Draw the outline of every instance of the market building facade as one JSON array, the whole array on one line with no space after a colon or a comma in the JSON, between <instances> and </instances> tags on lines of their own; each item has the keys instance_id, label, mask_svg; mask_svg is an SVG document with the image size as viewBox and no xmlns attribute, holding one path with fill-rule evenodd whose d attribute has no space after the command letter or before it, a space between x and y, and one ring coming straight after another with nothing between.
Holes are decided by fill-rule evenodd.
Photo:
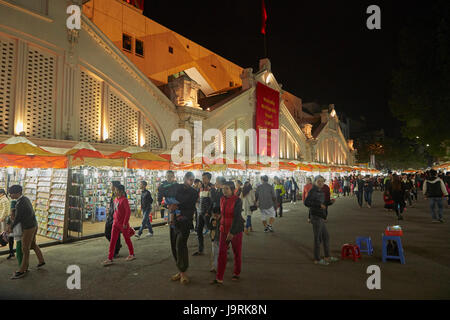
<instances>
[{"instance_id":1,"label":"market building facade","mask_svg":"<svg viewBox=\"0 0 450 320\"><path fill-rule=\"evenodd\" d=\"M128 188L139 193L137 183L144 178L152 181L154 186L161 178L162 172L156 174L135 170L147 168L140 161L150 161L157 158L135 159L136 166L131 169L129 160L105 159L110 155L125 149L130 153L150 151L159 154L169 153L177 141L172 141L172 133L179 128L186 128L194 135L196 121L201 121L203 133L209 129L218 129L225 138L227 129L255 129L258 115L258 87L277 93L277 127L279 131L278 152L280 160L295 166L298 162L353 166L355 151L351 141L346 141L340 129L339 120L333 106L319 112L308 112L302 108L302 100L283 89L276 79L268 59L261 59L259 70L245 69L143 16L142 10L120 0L67 1L51 0L0 0L0 144L14 143L28 150L37 147L55 156L70 155L69 173L60 172L49 174L34 170L28 181L28 172L12 173L12 158L3 158L3 172L0 176L0 187L9 185L14 181L27 185L37 204L41 203L43 235L47 226L59 241L66 237L69 230L84 234L91 226L73 227L77 222L101 220L108 196L108 183L115 178L129 184ZM248 154L250 140L242 135L229 139L215 140L222 152L232 144L235 156ZM104 154L103 167L107 164L112 168L102 171L91 164L82 166L74 155L80 150L87 150L85 156L99 151ZM81 30L68 29L66 23L69 16L66 11L70 4L82 4ZM54 217L63 216L64 228L47 216L53 200L55 204ZM53 185L68 192L52 191ZM89 215L85 207L95 200L96 204L90 206ZM76 213L76 208L82 208L83 218ZM134 197L133 202L136 208L140 197ZM15 140L13 136L26 137L27 140ZM39 188L48 199L39 197ZM60 182L69 175L67 185ZM211 142L201 141L204 147Z\"/></svg>"}]
</instances>

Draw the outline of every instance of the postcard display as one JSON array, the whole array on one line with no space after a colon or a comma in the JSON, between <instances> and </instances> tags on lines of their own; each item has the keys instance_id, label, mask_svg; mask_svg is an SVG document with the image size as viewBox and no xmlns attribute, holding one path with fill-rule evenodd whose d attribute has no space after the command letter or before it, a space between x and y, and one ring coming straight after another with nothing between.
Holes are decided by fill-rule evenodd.
<instances>
[{"instance_id":1,"label":"postcard display","mask_svg":"<svg viewBox=\"0 0 450 320\"><path fill-rule=\"evenodd\" d=\"M0 168L0 188L6 189L13 185L21 185L23 189L23 195L29 198L33 206L38 224L38 229L37 234L42 236L63 242L64 236L67 181L67 169L34 169Z\"/></svg>"},{"instance_id":2,"label":"postcard display","mask_svg":"<svg viewBox=\"0 0 450 320\"><path fill-rule=\"evenodd\" d=\"M3 190L7 191L7 180L8 176L7 175L6 168L0 168L0 189L5 189Z\"/></svg>"},{"instance_id":3,"label":"postcard display","mask_svg":"<svg viewBox=\"0 0 450 320\"><path fill-rule=\"evenodd\" d=\"M125 186L126 191L132 213L136 216L140 215L140 203L141 197L140 182L144 180L148 183L148 189L151 193L156 203L156 185L158 173L156 171L127 169L119 168L103 169L91 167L78 167L70 169L69 194L69 231L82 233L82 222L93 222L104 221L105 215L109 210L109 206L112 193L112 181L118 181Z\"/></svg>"}]
</instances>

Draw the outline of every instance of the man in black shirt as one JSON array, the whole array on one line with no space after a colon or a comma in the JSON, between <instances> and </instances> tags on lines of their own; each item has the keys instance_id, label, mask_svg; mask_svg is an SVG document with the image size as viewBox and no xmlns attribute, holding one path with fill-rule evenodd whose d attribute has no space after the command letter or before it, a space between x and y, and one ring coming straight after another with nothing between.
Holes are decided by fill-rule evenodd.
<instances>
[{"instance_id":1,"label":"man in black shirt","mask_svg":"<svg viewBox=\"0 0 450 320\"><path fill-rule=\"evenodd\" d=\"M150 216L152 207L153 199L150 192L146 189L147 185L147 181L141 181L141 183L140 187L142 191L141 196L141 210L143 214L143 219L142 224L138 232L135 236L139 239L143 232L143 231L146 226L148 227L149 232L147 236L149 237L153 236L153 232L152 227L150 220Z\"/></svg>"},{"instance_id":2,"label":"man in black shirt","mask_svg":"<svg viewBox=\"0 0 450 320\"><path fill-rule=\"evenodd\" d=\"M168 206L171 213L174 212L175 218L174 224L170 228L171 249L179 272L170 278L173 281L179 281L183 284L187 284L189 281L185 273L188 268L189 263L187 243L190 233L190 227L195 210L195 206L198 198L198 194L192 186L195 179L193 172L186 172L183 185L177 185L176 190L175 198L178 203L177 205L173 204Z\"/></svg>"},{"instance_id":3,"label":"man in black shirt","mask_svg":"<svg viewBox=\"0 0 450 320\"><path fill-rule=\"evenodd\" d=\"M9 192L12 200L17 200L15 209L16 211L14 221L11 227L13 229L17 224L21 223L22 227L22 242L23 260L20 268L11 279L23 278L28 270L29 262L30 248L34 250L39 262L37 266L39 268L46 264L45 263L42 253L39 247L36 243L36 236L38 224L36 218L30 199L22 195L22 187L19 185L14 185L10 187Z\"/></svg>"}]
</instances>

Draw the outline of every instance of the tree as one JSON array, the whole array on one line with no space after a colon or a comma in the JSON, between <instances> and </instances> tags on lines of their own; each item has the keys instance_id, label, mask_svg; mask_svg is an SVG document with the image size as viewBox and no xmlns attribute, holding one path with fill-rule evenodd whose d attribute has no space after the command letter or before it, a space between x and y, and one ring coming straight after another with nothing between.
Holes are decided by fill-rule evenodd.
<instances>
[{"instance_id":1,"label":"tree","mask_svg":"<svg viewBox=\"0 0 450 320\"><path fill-rule=\"evenodd\" d=\"M371 142L364 138L364 143L360 138L358 141L358 161L363 163L368 162L371 154L375 155L377 169L400 169L415 168L413 169L425 168L431 165L431 159L426 148L423 147L419 142L403 138L394 138L384 137L380 140L374 137Z\"/></svg>"},{"instance_id":2,"label":"tree","mask_svg":"<svg viewBox=\"0 0 450 320\"><path fill-rule=\"evenodd\" d=\"M393 72L392 87L392 96L390 102L390 108L395 117L402 121L402 135L412 140L418 137L424 146L429 145L428 152L435 157L442 157L449 156L450 144L450 132L448 118L450 106L450 5L448 0L439 0L426 4L420 8L420 16L413 16L406 24L404 29L400 32L399 45L399 67Z\"/></svg>"}]
</instances>

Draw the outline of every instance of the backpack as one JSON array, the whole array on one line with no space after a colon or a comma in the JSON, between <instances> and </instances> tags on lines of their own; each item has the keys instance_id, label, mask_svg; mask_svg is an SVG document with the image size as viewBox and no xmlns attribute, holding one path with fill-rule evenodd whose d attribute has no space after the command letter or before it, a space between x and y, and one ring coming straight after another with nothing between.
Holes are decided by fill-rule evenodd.
<instances>
[{"instance_id":1,"label":"backpack","mask_svg":"<svg viewBox=\"0 0 450 320\"><path fill-rule=\"evenodd\" d=\"M443 191L442 193L440 181L433 183L427 181L427 192L426 196L431 197L442 197L443 195Z\"/></svg>"}]
</instances>

